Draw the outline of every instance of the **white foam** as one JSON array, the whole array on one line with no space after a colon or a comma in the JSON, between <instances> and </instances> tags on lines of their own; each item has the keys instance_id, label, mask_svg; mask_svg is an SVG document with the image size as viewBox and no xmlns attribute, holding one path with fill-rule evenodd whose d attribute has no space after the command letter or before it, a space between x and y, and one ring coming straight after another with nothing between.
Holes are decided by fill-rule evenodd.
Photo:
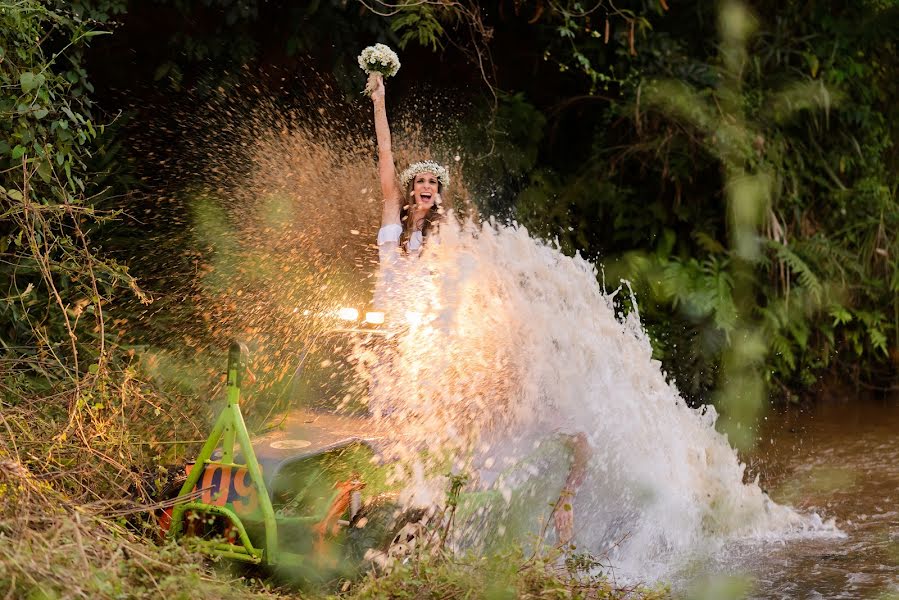
<instances>
[{"instance_id":1,"label":"white foam","mask_svg":"<svg viewBox=\"0 0 899 600\"><path fill-rule=\"evenodd\" d=\"M588 474L575 502L577 541L581 549L608 555L620 571L642 579L662 576L687 555L709 551L735 539L776 539L838 531L833 524L772 502L754 482L744 483L744 468L724 436L715 431L715 408L690 409L663 373L635 311L616 315L614 297L598 285L596 267L579 256L565 256L555 246L533 239L524 227L489 223L456 225L451 219L442 226L440 244L431 244L411 270L400 293L391 294L390 315L412 309L423 314L422 323L397 336L390 352L371 376L374 394L412 444L396 451L401 455L427 447L435 454L489 446L487 453L503 458L511 446L553 431L585 434L592 450Z\"/></svg>"}]
</instances>

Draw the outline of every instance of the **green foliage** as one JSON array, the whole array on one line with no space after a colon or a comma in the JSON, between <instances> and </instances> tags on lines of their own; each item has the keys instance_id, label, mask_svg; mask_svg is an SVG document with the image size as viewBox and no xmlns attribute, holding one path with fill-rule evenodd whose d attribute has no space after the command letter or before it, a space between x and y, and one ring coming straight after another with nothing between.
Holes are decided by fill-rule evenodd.
<instances>
[{"instance_id":1,"label":"green foliage","mask_svg":"<svg viewBox=\"0 0 899 600\"><path fill-rule=\"evenodd\" d=\"M517 194L537 165L539 148L544 136L546 117L521 93L511 94L499 93L496 99L496 106L482 100L473 110L472 118L460 121L451 138L455 140L475 167L466 171L466 184L475 194L481 208L493 214L508 214Z\"/></svg>"},{"instance_id":2,"label":"green foliage","mask_svg":"<svg viewBox=\"0 0 899 600\"><path fill-rule=\"evenodd\" d=\"M885 72L897 68L895 41L887 32L899 17L896 3L867 2L848 5L815 5L810 11L791 6L775 19L747 17L721 21L739 43L714 47L708 20L698 18L699 5L676 5L677 20L652 18L653 32L638 44L636 55L609 56L621 94L593 119L582 113L581 131L592 138L592 151L577 162L531 171L531 185L517 197L516 215L544 237L560 239L566 252L576 249L605 263L607 282L622 276L635 281L643 319L654 339L655 352L683 390L695 398L707 398L734 336L735 316L750 320L768 344L761 373L788 397L813 385L828 370L881 382L889 381L899 339L895 285L899 278L893 227L897 214L894 150L897 85ZM583 42L563 56L560 62L576 62ZM751 260L752 269L732 273L736 261ZM774 14L765 3L757 7L760 15Z\"/></svg>"},{"instance_id":3,"label":"green foliage","mask_svg":"<svg viewBox=\"0 0 899 600\"><path fill-rule=\"evenodd\" d=\"M37 175L57 202L73 202L76 194L85 192L85 161L89 154L89 146L102 128L91 121L91 102L87 95L93 89L80 62L82 48L89 38L106 33L95 28L95 23L77 21L60 12L52 11L36 1L1 5L3 24L3 46L6 50L2 66L4 94L2 107L6 115L12 117L5 127L1 150L8 158L8 166L21 167ZM56 30L64 31L66 35L49 38ZM20 177L6 180L16 182L6 188L14 188ZM53 49L48 56L44 49L45 44ZM23 192L19 190L12 195L18 197Z\"/></svg>"},{"instance_id":4,"label":"green foliage","mask_svg":"<svg viewBox=\"0 0 899 600\"><path fill-rule=\"evenodd\" d=\"M92 364L95 370L104 361L105 337L103 306L112 297L116 288L124 285L137 289L126 269L97 254L90 240L90 232L116 215L100 213L95 207L98 191L88 165L105 126L94 121L90 96L93 89L83 65L83 52L90 39L110 32L100 29L100 23L35 0L0 2L0 50L0 113L6 116L0 129L0 154L4 167L0 181L4 210L0 224L0 252L4 255L0 271L8 282L7 297L0 301L0 341L9 352L30 358L30 367L48 378L65 372L76 378ZM108 14L121 8L120 3L100 3L90 8L81 3L73 9L88 14ZM46 366L56 362L57 371Z\"/></svg>"},{"instance_id":5,"label":"green foliage","mask_svg":"<svg viewBox=\"0 0 899 600\"><path fill-rule=\"evenodd\" d=\"M434 51L443 47L441 38L444 34L444 29L439 20L437 11L440 10L429 4L418 2L406 2L400 8L400 13L392 20L390 25L393 32L399 35L398 47L405 49L410 42L414 41L424 47L429 47Z\"/></svg>"},{"instance_id":6,"label":"green foliage","mask_svg":"<svg viewBox=\"0 0 899 600\"><path fill-rule=\"evenodd\" d=\"M551 10L546 13L543 21L556 32L556 38L548 43L543 53L543 59L553 64L562 72L571 71L585 76L589 82L589 93L594 95L600 87L606 92L614 85L620 83L627 70L618 68L616 55L635 54L637 47L653 28L648 16L656 7L648 8L645 3L628 2L617 4L602 2L588 9L583 2L569 0L563 3L551 4Z\"/></svg>"}]
</instances>

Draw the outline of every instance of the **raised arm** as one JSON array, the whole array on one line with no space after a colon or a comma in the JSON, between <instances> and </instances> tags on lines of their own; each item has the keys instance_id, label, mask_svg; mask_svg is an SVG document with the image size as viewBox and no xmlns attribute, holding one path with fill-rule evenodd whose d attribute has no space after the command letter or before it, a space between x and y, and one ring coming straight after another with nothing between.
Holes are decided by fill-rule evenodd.
<instances>
[{"instance_id":1,"label":"raised arm","mask_svg":"<svg viewBox=\"0 0 899 600\"><path fill-rule=\"evenodd\" d=\"M369 78L368 88L370 89L374 108L374 117L378 151L378 161L381 190L383 199L382 226L390 224L400 224L400 211L402 199L397 183L396 174L391 145L391 136L387 118L385 100L385 88L382 75L378 73L372 73Z\"/></svg>"}]
</instances>

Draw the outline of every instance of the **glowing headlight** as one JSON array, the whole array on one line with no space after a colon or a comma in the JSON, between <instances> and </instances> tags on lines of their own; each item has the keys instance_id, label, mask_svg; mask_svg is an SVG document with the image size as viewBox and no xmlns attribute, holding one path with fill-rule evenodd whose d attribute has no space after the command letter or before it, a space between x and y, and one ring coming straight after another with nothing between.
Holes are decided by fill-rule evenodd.
<instances>
[{"instance_id":1,"label":"glowing headlight","mask_svg":"<svg viewBox=\"0 0 899 600\"><path fill-rule=\"evenodd\" d=\"M385 316L383 312L379 311L370 311L365 313L365 321L370 324L383 324L385 320Z\"/></svg>"},{"instance_id":2,"label":"glowing headlight","mask_svg":"<svg viewBox=\"0 0 899 600\"><path fill-rule=\"evenodd\" d=\"M345 307L338 310L338 318L348 321L354 321L358 320L359 314L357 309Z\"/></svg>"}]
</instances>

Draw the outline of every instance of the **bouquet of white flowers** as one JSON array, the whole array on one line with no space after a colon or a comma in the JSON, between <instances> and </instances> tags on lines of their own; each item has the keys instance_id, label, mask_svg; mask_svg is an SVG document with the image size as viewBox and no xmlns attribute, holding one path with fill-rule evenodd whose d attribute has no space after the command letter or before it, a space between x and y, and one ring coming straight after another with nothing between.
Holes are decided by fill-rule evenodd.
<instances>
[{"instance_id":1,"label":"bouquet of white flowers","mask_svg":"<svg viewBox=\"0 0 899 600\"><path fill-rule=\"evenodd\" d=\"M358 58L358 63L361 69L368 75L375 72L380 73L385 76L394 76L400 68L400 62L396 53L386 45L378 43L363 50Z\"/></svg>"}]
</instances>

